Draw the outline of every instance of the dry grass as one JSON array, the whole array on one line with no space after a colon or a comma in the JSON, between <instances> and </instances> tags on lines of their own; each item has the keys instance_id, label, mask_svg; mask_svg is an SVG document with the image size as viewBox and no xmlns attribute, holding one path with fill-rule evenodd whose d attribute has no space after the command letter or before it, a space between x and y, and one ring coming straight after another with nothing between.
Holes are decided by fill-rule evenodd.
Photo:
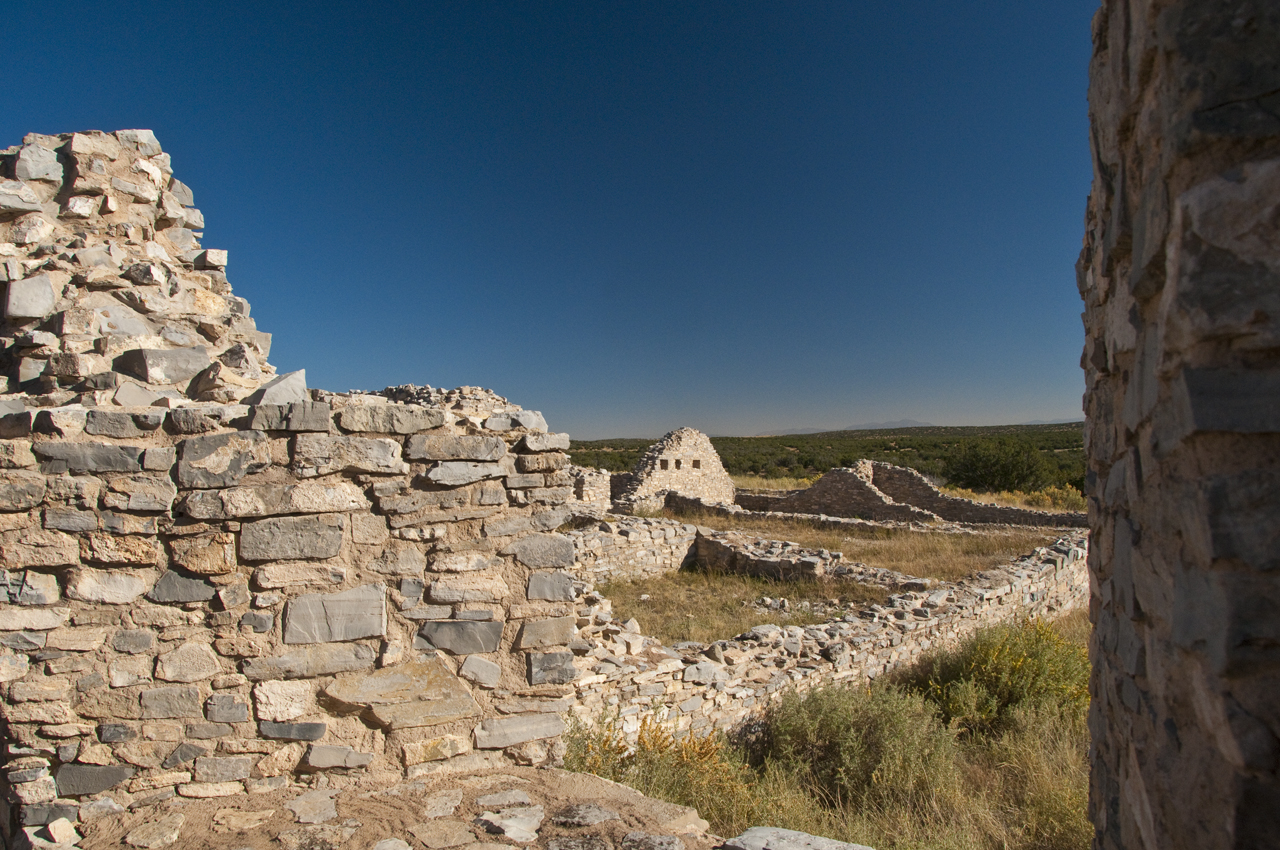
<instances>
[{"instance_id":1,"label":"dry grass","mask_svg":"<svg viewBox=\"0 0 1280 850\"><path fill-rule=\"evenodd\" d=\"M790 581L699 571L682 570L652 579L614 582L597 589L612 601L614 617L623 621L635 617L645 634L656 636L668 645L682 641L711 642L730 638L761 624L807 625L826 621L829 617L805 612L799 603L883 603L888 596L882 589L847 581L828 579L805 579ZM752 605L762 597L787 598L791 612L759 611Z\"/></svg>"},{"instance_id":2,"label":"dry grass","mask_svg":"<svg viewBox=\"0 0 1280 850\"><path fill-rule=\"evenodd\" d=\"M668 513L667 516L717 530L742 532L769 539L790 541L806 547L842 552L846 560L862 562L870 566L890 569L910 575L952 581L998 566L1056 540L1061 532L1050 529L1002 530L985 533L965 533L925 532L902 529L835 530L819 528L809 521L771 518L753 518L739 519L701 513Z\"/></svg>"},{"instance_id":3,"label":"dry grass","mask_svg":"<svg viewBox=\"0 0 1280 850\"><path fill-rule=\"evenodd\" d=\"M781 491L806 489L816 483L817 477L798 478L794 477L782 477L770 478L749 474L731 474L730 476L736 487L741 489L758 490L772 490Z\"/></svg>"},{"instance_id":4,"label":"dry grass","mask_svg":"<svg viewBox=\"0 0 1280 850\"><path fill-rule=\"evenodd\" d=\"M946 495L982 503L1037 510L1064 511L1086 511L1087 505L1084 496L1072 486L1048 488L1030 493L1018 491L978 492L962 488L941 487L941 491Z\"/></svg>"}]
</instances>

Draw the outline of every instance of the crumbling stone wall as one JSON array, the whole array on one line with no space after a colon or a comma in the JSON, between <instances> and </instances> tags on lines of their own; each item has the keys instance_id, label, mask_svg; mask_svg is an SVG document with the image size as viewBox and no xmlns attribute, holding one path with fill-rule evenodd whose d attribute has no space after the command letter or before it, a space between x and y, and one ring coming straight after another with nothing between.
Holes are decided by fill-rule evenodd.
<instances>
[{"instance_id":1,"label":"crumbling stone wall","mask_svg":"<svg viewBox=\"0 0 1280 850\"><path fill-rule=\"evenodd\" d=\"M574 483L567 469L568 435L548 433L542 416L479 389L394 388L381 395L308 392L301 372L277 377L265 359L269 338L256 330L225 279L226 253L200 248L194 229L204 223L152 134L136 131L28 137L24 145L0 152L0 267L7 279L1 337L11 393L0 396L0 705L6 751L3 829L91 817L172 796L215 797L317 780L338 788L362 772L397 779L436 770L555 760L564 693L574 677L573 542L554 531L569 517Z\"/></svg>"},{"instance_id":2,"label":"crumbling stone wall","mask_svg":"<svg viewBox=\"0 0 1280 850\"><path fill-rule=\"evenodd\" d=\"M1087 527L1087 515L1082 512L1051 512L980 503L943 494L916 470L881 462L871 462L872 485L897 502L908 504L931 512L948 521L976 524L1001 524L1058 527Z\"/></svg>"},{"instance_id":3,"label":"crumbling stone wall","mask_svg":"<svg viewBox=\"0 0 1280 850\"><path fill-rule=\"evenodd\" d=\"M614 499L616 509L624 514L639 510L658 510L662 508L665 494L670 492L714 503L733 504L735 488L732 480L725 471L714 447L707 436L692 428L682 428L671 432L646 450L627 478L619 478L620 492Z\"/></svg>"},{"instance_id":4,"label":"crumbling stone wall","mask_svg":"<svg viewBox=\"0 0 1280 850\"><path fill-rule=\"evenodd\" d=\"M1201 0L1105 0L1094 19L1089 98L1094 175L1077 278L1085 302L1086 444L1089 461L1093 635L1091 812L1100 848L1234 848L1274 846L1280 827L1280 575L1276 553L1280 532L1280 108L1280 6L1270 0L1224 3Z\"/></svg>"},{"instance_id":5,"label":"crumbling stone wall","mask_svg":"<svg viewBox=\"0 0 1280 850\"><path fill-rule=\"evenodd\" d=\"M665 519L626 517L611 517L607 520L579 529L564 532L576 547L573 570L576 577L596 584L610 581L650 578L680 569L691 561L697 530L695 526Z\"/></svg>"},{"instance_id":6,"label":"crumbling stone wall","mask_svg":"<svg viewBox=\"0 0 1280 850\"><path fill-rule=\"evenodd\" d=\"M929 511L896 501L878 489L873 482L871 461L861 460L853 468L832 468L810 487L778 502L770 509L777 512L813 514L853 517L876 521L927 522L940 520L938 516Z\"/></svg>"}]
</instances>

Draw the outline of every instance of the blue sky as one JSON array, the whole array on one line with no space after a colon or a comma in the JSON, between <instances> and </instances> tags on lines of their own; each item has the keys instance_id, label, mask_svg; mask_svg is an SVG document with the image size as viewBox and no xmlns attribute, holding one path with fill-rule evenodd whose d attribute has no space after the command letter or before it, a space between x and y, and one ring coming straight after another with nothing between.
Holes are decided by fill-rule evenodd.
<instances>
[{"instance_id":1,"label":"blue sky","mask_svg":"<svg viewBox=\"0 0 1280 850\"><path fill-rule=\"evenodd\" d=\"M727 435L910 418L942 424L993 424L1080 416L1082 330L1074 274L1090 173L1085 93L1094 0L928 2L367 2L22 4L7 10L3 43L11 78L0 98L0 145L17 144L25 133L141 127L154 130L208 221L204 245L230 250L229 280L274 340L271 360L281 371L306 367L310 385L338 390L404 383L488 386L578 437L655 436L684 424Z\"/></svg>"}]
</instances>

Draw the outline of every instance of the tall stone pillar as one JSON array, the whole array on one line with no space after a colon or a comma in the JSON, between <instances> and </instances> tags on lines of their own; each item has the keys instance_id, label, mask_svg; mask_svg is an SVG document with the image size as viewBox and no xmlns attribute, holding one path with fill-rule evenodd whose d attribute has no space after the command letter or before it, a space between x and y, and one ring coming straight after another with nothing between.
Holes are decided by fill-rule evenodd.
<instances>
[{"instance_id":1,"label":"tall stone pillar","mask_svg":"<svg viewBox=\"0 0 1280 850\"><path fill-rule=\"evenodd\" d=\"M1077 279L1085 302L1086 444L1089 460L1093 638L1091 811L1098 847L1155 850L1274 847L1280 844L1280 356L1280 3L1275 0L1105 0L1094 21L1089 97L1094 176Z\"/></svg>"}]
</instances>

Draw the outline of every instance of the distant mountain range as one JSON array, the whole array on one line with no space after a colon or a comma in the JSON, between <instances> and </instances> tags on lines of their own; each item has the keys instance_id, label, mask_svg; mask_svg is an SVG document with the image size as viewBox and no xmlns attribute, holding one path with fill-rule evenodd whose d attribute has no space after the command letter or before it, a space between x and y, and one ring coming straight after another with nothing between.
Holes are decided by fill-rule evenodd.
<instances>
[{"instance_id":1,"label":"distant mountain range","mask_svg":"<svg viewBox=\"0 0 1280 850\"><path fill-rule=\"evenodd\" d=\"M753 436L779 436L798 435L840 431L877 430L923 427L934 427L931 423L908 419L894 421L865 423L838 428L815 428L795 429L765 432Z\"/></svg>"}]
</instances>

